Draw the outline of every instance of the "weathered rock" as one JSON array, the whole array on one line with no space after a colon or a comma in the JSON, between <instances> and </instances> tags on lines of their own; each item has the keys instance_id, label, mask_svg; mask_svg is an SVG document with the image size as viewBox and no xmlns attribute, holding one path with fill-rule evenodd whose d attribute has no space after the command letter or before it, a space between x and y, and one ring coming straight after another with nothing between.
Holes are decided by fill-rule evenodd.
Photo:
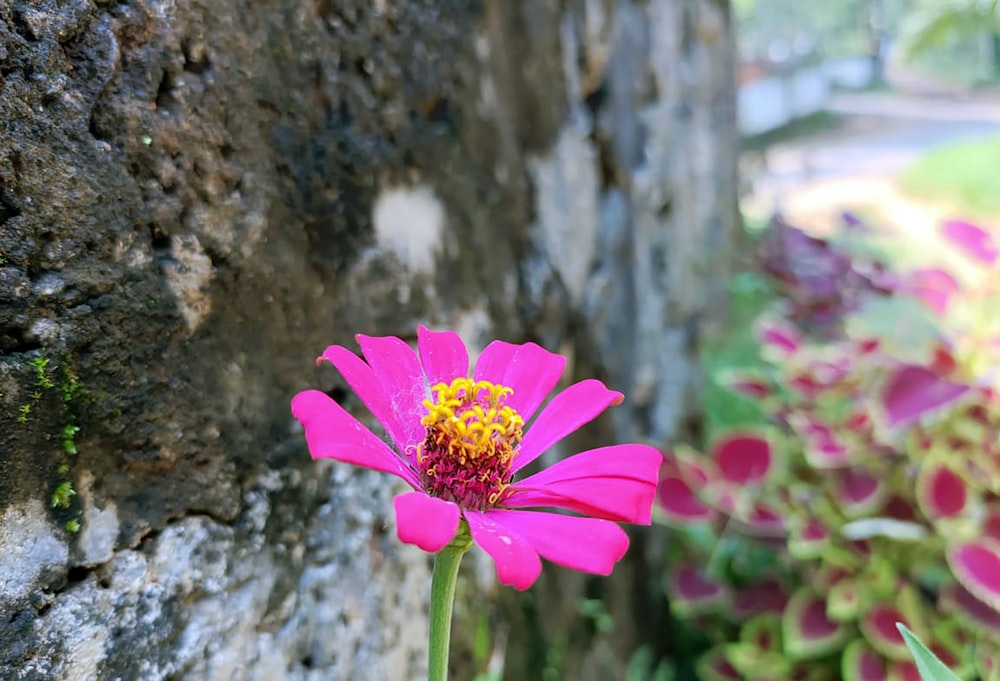
<instances>
[{"instance_id":1,"label":"weathered rock","mask_svg":"<svg viewBox=\"0 0 1000 681\"><path fill-rule=\"evenodd\" d=\"M667 443L694 426L698 375L694 362L698 336L724 309L723 287L736 223L735 124L728 3L723 0L582 0L573 3L355 0L241 4L230 0L13 0L0 5L0 559L0 679L418 679L423 673L429 560L394 540L389 502L394 490L384 476L310 462L287 409L290 396L306 386L321 386L361 415L363 410L330 368L313 369L313 358L330 342L350 344L354 332L411 336L417 322L456 328L475 346L493 337L532 339L571 355L574 373L599 375L630 398L607 420L582 435ZM532 649L572 632L574 649L596 651L564 663L567 679L617 666L646 634L633 606L656 592L656 533L639 533L629 564L603 585L614 613L624 613L614 637L592 645L593 629L574 610L587 578L548 573L535 595L553 607L510 609L510 678L531 678Z\"/></svg>"}]
</instances>

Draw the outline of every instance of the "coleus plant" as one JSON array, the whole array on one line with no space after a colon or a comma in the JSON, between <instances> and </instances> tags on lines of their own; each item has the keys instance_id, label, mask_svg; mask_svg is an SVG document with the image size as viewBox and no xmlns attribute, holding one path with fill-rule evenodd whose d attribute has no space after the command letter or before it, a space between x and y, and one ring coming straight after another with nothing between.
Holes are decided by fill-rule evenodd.
<instances>
[{"instance_id":1,"label":"coleus plant","mask_svg":"<svg viewBox=\"0 0 1000 681\"><path fill-rule=\"evenodd\" d=\"M809 234L788 224L779 214L772 218L757 250L757 259L761 270L773 280L782 301L782 314L791 323L819 337L829 337L837 333L846 315L857 309L863 299L872 293L889 294L897 285L887 270L885 263L879 259L849 252L830 241ZM844 230L856 234L864 233L865 225L851 215L844 214Z\"/></svg>"},{"instance_id":2,"label":"coleus plant","mask_svg":"<svg viewBox=\"0 0 1000 681\"><path fill-rule=\"evenodd\" d=\"M817 286L789 273L773 263L794 262L794 254L776 255L775 241L764 240L765 269L782 282L785 300L756 323L763 363L753 371L731 372L721 378L731 389L763 405L772 427L738 430L717 437L705 455L680 446L666 459L659 487L660 519L675 527L707 529L717 542L704 561L682 565L672 572L667 584L676 614L705 623L728 619L739 633L713 648L699 663L703 679L846 679L865 681L921 678L896 623L907 625L962 680L1000 681L1000 408L1000 386L988 367L1000 365L1000 253L988 233L975 225L954 221L944 224L941 235L969 259L961 275L937 266L908 273L892 286L865 285L865 291L826 296L838 304L839 326L802 323L817 311ZM779 221L774 225L784 247L828 259L826 272L845 273L844 253ZM734 535L770 549L767 568L748 575L734 559L719 569L720 547Z\"/></svg>"}]
</instances>

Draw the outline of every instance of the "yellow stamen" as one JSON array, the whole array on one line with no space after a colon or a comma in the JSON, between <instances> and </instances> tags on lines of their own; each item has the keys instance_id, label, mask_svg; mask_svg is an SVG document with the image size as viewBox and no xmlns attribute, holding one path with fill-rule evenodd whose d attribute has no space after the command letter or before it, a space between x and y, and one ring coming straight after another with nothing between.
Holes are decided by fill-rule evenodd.
<instances>
[{"instance_id":1,"label":"yellow stamen","mask_svg":"<svg viewBox=\"0 0 1000 681\"><path fill-rule=\"evenodd\" d=\"M499 503L512 480L511 461L515 457L525 422L513 407L504 404L513 389L486 381L477 381L467 378L457 378L449 384L442 383L433 386L434 400L424 400L427 413L420 422L428 430L424 442L417 446L417 460L422 470L422 479L430 493L461 504L465 508L485 509Z\"/></svg>"},{"instance_id":2,"label":"yellow stamen","mask_svg":"<svg viewBox=\"0 0 1000 681\"><path fill-rule=\"evenodd\" d=\"M433 442L439 446L447 446L452 456L461 463L499 456L504 463L508 463L514 452L511 445L497 447L501 442L512 439L519 440L524 423L522 418L509 406L501 406L500 402L512 392L510 388L485 381L477 381L467 378L457 378L449 384L440 383L431 388L436 397L434 401L424 400L428 413L420 422L433 432Z\"/></svg>"}]
</instances>

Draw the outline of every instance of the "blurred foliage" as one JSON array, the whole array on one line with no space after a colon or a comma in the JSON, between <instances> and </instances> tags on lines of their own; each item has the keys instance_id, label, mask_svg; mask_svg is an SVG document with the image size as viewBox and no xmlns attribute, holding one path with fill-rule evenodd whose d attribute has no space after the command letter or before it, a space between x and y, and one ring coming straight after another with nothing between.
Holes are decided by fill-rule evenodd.
<instances>
[{"instance_id":1,"label":"blurred foliage","mask_svg":"<svg viewBox=\"0 0 1000 681\"><path fill-rule=\"evenodd\" d=\"M828 0L824 2L803 2L799 0L733 0L733 7L737 22L741 52L746 60L763 57L776 42L792 45L798 40L800 47L812 43L824 57L834 58L869 54L872 46L871 28L882 25L891 32L900 19L912 6L912 0Z\"/></svg>"},{"instance_id":2,"label":"blurred foliage","mask_svg":"<svg viewBox=\"0 0 1000 681\"><path fill-rule=\"evenodd\" d=\"M963 259L954 269L926 265L906 270L881 258L882 239L855 216L845 215L843 233L828 240L808 235L777 219L754 245L759 270L735 278L733 336L705 349L705 364L718 378L708 391L710 446L705 454L679 446L667 457L660 489L660 517L677 532L667 587L674 614L715 644L697 662L698 679L916 679L917 669L895 624L905 623L963 680L996 678L1000 665L1000 499L1000 317L1000 246L989 232L963 220L943 223L937 245ZM723 387L743 397L727 400Z\"/></svg>"},{"instance_id":3,"label":"blurred foliage","mask_svg":"<svg viewBox=\"0 0 1000 681\"><path fill-rule=\"evenodd\" d=\"M750 331L753 322L773 301L774 295L764 276L757 272L747 271L735 276L730 284L731 302L731 316L729 326L734 332L705 343L702 348L702 361L708 381L704 392L704 413L706 430L710 434L741 426L762 425L766 423L766 416L758 403L732 391L722 384L719 379L727 368L751 366L758 361L759 345Z\"/></svg>"},{"instance_id":4,"label":"blurred foliage","mask_svg":"<svg viewBox=\"0 0 1000 681\"><path fill-rule=\"evenodd\" d=\"M968 41L980 38L985 33L1000 31L1000 0L923 0L905 18L901 27L899 39L901 53L905 56L911 58L935 48L945 46L950 39L957 38Z\"/></svg>"}]
</instances>

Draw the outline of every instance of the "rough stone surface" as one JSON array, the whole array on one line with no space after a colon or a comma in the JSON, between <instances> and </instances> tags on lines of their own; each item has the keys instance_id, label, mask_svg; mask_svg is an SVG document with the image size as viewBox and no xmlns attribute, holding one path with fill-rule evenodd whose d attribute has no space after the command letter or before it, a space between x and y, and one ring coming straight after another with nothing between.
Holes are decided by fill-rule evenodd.
<instances>
[{"instance_id":1,"label":"rough stone surface","mask_svg":"<svg viewBox=\"0 0 1000 681\"><path fill-rule=\"evenodd\" d=\"M223 0L6 0L0 14L0 679L403 679L423 676L429 560L394 539L390 486L382 475L310 462L287 409L290 397L305 386L320 386L360 416L364 411L330 368L314 368L313 359L329 342L351 344L354 332L412 337L417 322L456 328L475 346L495 337L536 341L570 356L570 374L598 376L629 395L627 404L579 436L669 442L697 428L695 347L724 309L722 294L736 225L736 141L729 14L727 0L482 0L354 0L254 3ZM506 641L508 678L536 678L546 650L570 646L559 673L568 678L617 678L632 649L652 635L639 613L657 596L658 534L638 531L627 563L608 581L548 570L530 602L501 591L493 642ZM602 595L619 618L614 635L599 634L574 608L580 594ZM490 565L471 560L467 588L491 590ZM468 631L457 629L456 664L472 665Z\"/></svg>"}]
</instances>

